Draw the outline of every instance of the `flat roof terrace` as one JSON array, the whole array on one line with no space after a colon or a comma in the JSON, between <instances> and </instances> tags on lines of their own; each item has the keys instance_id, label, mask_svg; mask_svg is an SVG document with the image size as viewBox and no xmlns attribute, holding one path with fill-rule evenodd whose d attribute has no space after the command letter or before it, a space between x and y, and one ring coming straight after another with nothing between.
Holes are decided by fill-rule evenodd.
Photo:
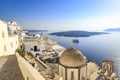
<instances>
[{"instance_id":1,"label":"flat roof terrace","mask_svg":"<svg viewBox=\"0 0 120 80\"><path fill-rule=\"evenodd\" d=\"M18 64L17 60L15 55L9 55L11 56L0 57L0 80L24 80L24 79L21 72L19 67Z\"/></svg>"}]
</instances>

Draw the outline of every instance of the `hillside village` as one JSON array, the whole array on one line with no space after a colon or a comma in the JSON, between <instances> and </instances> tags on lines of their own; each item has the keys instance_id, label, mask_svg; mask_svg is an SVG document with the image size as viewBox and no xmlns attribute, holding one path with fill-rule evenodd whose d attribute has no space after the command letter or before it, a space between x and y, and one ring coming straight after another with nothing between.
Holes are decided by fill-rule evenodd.
<instances>
[{"instance_id":1,"label":"hillside village","mask_svg":"<svg viewBox=\"0 0 120 80\"><path fill-rule=\"evenodd\" d=\"M8 22L1 20L0 21L0 42L1 40L0 47L0 61L4 60L2 62L9 66L5 66L5 68L2 63L0 66L0 80L45 80L119 80L118 73L117 75L114 71L114 61L107 60L103 60L102 65L103 66L99 66L95 61L88 61L85 55L80 51L73 47L71 47L67 49L62 46L60 46L57 42L52 40L48 38L45 34L41 33L33 35L25 31L15 22ZM11 71L13 71L6 74L7 70ZM15 59L14 60L14 63L13 61L11 58ZM14 67L16 68L11 68ZM16 72L18 71L19 73ZM10 77L13 76L15 77ZM10 61L9 59L10 57Z\"/></svg>"}]
</instances>

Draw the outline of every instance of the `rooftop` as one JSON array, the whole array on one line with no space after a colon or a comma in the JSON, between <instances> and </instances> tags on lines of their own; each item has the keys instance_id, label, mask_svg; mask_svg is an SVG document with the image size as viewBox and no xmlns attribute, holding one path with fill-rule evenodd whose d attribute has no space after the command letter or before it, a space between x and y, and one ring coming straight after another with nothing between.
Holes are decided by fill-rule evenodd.
<instances>
[{"instance_id":1,"label":"rooftop","mask_svg":"<svg viewBox=\"0 0 120 80\"><path fill-rule=\"evenodd\" d=\"M68 67L78 67L82 66L86 64L86 59L84 55L82 54L83 53L78 50L72 47L73 48L70 48L64 51L61 55L59 61L60 59L60 64L65 66Z\"/></svg>"},{"instance_id":2,"label":"rooftop","mask_svg":"<svg viewBox=\"0 0 120 80\"><path fill-rule=\"evenodd\" d=\"M24 40L23 44L24 43L25 44L30 44L28 45L35 44L39 44L41 43L37 40Z\"/></svg>"}]
</instances>

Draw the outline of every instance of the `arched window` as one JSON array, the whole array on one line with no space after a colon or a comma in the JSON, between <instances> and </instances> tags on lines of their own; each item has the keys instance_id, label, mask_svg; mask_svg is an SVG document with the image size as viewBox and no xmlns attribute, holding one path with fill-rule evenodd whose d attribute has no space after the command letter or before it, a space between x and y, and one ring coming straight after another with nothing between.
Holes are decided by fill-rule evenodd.
<instances>
[{"instance_id":1,"label":"arched window","mask_svg":"<svg viewBox=\"0 0 120 80\"><path fill-rule=\"evenodd\" d=\"M71 75L71 80L74 80L74 72L72 70Z\"/></svg>"}]
</instances>

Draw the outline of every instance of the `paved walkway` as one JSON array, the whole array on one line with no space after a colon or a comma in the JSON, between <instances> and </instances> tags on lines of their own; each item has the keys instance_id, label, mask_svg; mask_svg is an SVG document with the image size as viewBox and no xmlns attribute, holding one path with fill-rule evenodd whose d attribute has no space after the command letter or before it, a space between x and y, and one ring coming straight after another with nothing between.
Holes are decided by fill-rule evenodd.
<instances>
[{"instance_id":1,"label":"paved walkway","mask_svg":"<svg viewBox=\"0 0 120 80\"><path fill-rule=\"evenodd\" d=\"M0 57L0 80L24 80L23 76L22 75L19 67L18 64L17 60L15 55L9 55L11 56Z\"/></svg>"}]
</instances>

